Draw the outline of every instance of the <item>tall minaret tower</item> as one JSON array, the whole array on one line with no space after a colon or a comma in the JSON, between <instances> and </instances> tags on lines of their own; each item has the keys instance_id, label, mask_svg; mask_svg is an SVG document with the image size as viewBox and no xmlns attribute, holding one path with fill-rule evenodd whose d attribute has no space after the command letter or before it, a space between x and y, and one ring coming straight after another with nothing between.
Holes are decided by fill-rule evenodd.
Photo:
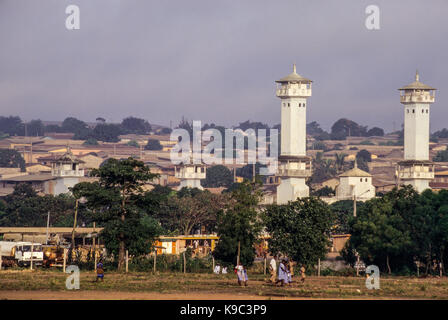
<instances>
[{"instance_id":1,"label":"tall minaret tower","mask_svg":"<svg viewBox=\"0 0 448 320\"><path fill-rule=\"evenodd\" d=\"M434 165L429 158L429 136L430 106L435 100L435 91L436 89L424 84L419 81L419 75L417 70L416 75L415 82L400 88L400 101L404 106L404 160L398 163L397 174L398 184L411 184L419 193L429 188L429 183L434 177Z\"/></svg>"},{"instance_id":2,"label":"tall minaret tower","mask_svg":"<svg viewBox=\"0 0 448 320\"><path fill-rule=\"evenodd\" d=\"M181 190L183 187L192 188L197 188L203 191L203 187L201 185L201 180L206 179L206 167L202 163L196 164L192 161L194 155L190 154L190 163L183 163L179 169L175 166L175 177L180 180L180 184L177 190Z\"/></svg>"},{"instance_id":3,"label":"tall minaret tower","mask_svg":"<svg viewBox=\"0 0 448 320\"><path fill-rule=\"evenodd\" d=\"M276 94L281 100L281 154L279 158L278 172L277 175L281 178L281 182L277 189L277 204L284 204L290 201L294 201L299 197L305 197L309 196L309 189L305 182L307 177L311 176L311 158L306 156L306 118L307 98L311 96L312 92L311 86L312 81L303 77L296 73L296 65L294 64L292 73L285 77L277 81L277 87Z\"/></svg>"}]
</instances>

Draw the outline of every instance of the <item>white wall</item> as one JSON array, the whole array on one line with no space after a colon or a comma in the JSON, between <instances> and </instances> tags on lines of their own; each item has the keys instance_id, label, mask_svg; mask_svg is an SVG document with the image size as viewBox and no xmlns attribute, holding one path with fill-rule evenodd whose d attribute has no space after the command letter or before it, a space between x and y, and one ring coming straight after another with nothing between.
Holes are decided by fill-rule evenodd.
<instances>
[{"instance_id":1,"label":"white wall","mask_svg":"<svg viewBox=\"0 0 448 320\"><path fill-rule=\"evenodd\" d=\"M404 160L429 160L429 130L430 108L430 104L420 104L416 103L414 104L409 104L405 105L404 112Z\"/></svg>"}]
</instances>

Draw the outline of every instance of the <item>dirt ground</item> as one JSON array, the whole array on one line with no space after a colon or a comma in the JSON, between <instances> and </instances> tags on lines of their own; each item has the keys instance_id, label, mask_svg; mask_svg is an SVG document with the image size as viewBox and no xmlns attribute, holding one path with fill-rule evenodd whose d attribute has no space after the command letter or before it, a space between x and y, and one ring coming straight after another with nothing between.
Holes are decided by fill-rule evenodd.
<instances>
[{"instance_id":1,"label":"dirt ground","mask_svg":"<svg viewBox=\"0 0 448 320\"><path fill-rule=\"evenodd\" d=\"M80 290L66 290L66 282L68 275L60 271L30 270L1 270L0 275L0 299L27 300L36 300L40 299L51 300L169 300L269 300L300 299L448 299L448 278L381 277L379 290L366 289L366 279L362 277L309 276L304 283L296 281L289 286L282 287L273 285L267 281L268 276L261 274L250 274L249 279L249 286L240 288L233 274L224 275L206 274L156 273L133 272L128 274L112 273L107 273L104 282L95 282L95 273L91 271L80 272Z\"/></svg>"}]
</instances>

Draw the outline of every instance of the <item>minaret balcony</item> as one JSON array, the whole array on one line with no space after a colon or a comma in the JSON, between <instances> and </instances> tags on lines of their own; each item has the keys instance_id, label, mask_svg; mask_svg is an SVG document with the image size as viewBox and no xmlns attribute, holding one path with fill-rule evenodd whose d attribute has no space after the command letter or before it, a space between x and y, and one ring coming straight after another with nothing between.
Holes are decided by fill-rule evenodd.
<instances>
[{"instance_id":1,"label":"minaret balcony","mask_svg":"<svg viewBox=\"0 0 448 320\"><path fill-rule=\"evenodd\" d=\"M434 179L434 172L424 172L406 171L399 171L398 176L399 179L407 180L408 179Z\"/></svg>"},{"instance_id":2,"label":"minaret balcony","mask_svg":"<svg viewBox=\"0 0 448 320\"><path fill-rule=\"evenodd\" d=\"M205 179L206 177L206 173L204 172L185 172L179 171L175 173L175 177L179 179Z\"/></svg>"},{"instance_id":3,"label":"minaret balcony","mask_svg":"<svg viewBox=\"0 0 448 320\"><path fill-rule=\"evenodd\" d=\"M277 176L282 177L289 177L306 178L311 176L312 174L312 170L310 169L297 169L283 168L279 168L277 172Z\"/></svg>"},{"instance_id":4,"label":"minaret balcony","mask_svg":"<svg viewBox=\"0 0 448 320\"><path fill-rule=\"evenodd\" d=\"M54 169L52 170L52 174L53 176L62 177L83 177L85 174L83 169L79 170L66 170Z\"/></svg>"},{"instance_id":5,"label":"minaret balcony","mask_svg":"<svg viewBox=\"0 0 448 320\"><path fill-rule=\"evenodd\" d=\"M435 101L435 96L433 95L411 94L409 95L404 95L400 96L400 101L402 104L409 103L434 103Z\"/></svg>"},{"instance_id":6,"label":"minaret balcony","mask_svg":"<svg viewBox=\"0 0 448 320\"><path fill-rule=\"evenodd\" d=\"M276 90L276 95L279 97L310 97L312 94L312 90L310 89L306 89L288 88L284 88L282 87Z\"/></svg>"}]
</instances>

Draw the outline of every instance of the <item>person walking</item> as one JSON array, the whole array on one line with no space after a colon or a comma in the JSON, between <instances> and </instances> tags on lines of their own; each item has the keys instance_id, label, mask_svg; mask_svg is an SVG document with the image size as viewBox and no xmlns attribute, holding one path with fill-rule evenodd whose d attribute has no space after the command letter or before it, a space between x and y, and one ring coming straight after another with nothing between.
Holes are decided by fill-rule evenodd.
<instances>
[{"instance_id":1,"label":"person walking","mask_svg":"<svg viewBox=\"0 0 448 320\"><path fill-rule=\"evenodd\" d=\"M275 284L276 282L277 265L276 262L275 257L273 257L270 262L269 267L270 272L271 276L270 278L270 282Z\"/></svg>"},{"instance_id":2,"label":"person walking","mask_svg":"<svg viewBox=\"0 0 448 320\"><path fill-rule=\"evenodd\" d=\"M102 283L104 279L104 269L102 261L100 259L100 261L97 265L97 271L96 269L97 275L96 282L98 282L98 279L101 279Z\"/></svg>"},{"instance_id":3,"label":"person walking","mask_svg":"<svg viewBox=\"0 0 448 320\"><path fill-rule=\"evenodd\" d=\"M286 261L283 259L279 265L278 272L278 281L277 279L276 284L279 282L281 282L281 286L285 286L284 285L289 283L288 279L286 265L285 267Z\"/></svg>"},{"instance_id":4,"label":"person walking","mask_svg":"<svg viewBox=\"0 0 448 320\"><path fill-rule=\"evenodd\" d=\"M247 283L248 279L247 272L246 268L242 265L241 264L236 266L235 271L237 275L238 283L241 287L244 283L245 286L249 285Z\"/></svg>"},{"instance_id":5,"label":"person walking","mask_svg":"<svg viewBox=\"0 0 448 320\"><path fill-rule=\"evenodd\" d=\"M300 269L301 278L301 282L303 283L305 282L306 274L305 275L306 270L304 265L302 265Z\"/></svg>"}]
</instances>

